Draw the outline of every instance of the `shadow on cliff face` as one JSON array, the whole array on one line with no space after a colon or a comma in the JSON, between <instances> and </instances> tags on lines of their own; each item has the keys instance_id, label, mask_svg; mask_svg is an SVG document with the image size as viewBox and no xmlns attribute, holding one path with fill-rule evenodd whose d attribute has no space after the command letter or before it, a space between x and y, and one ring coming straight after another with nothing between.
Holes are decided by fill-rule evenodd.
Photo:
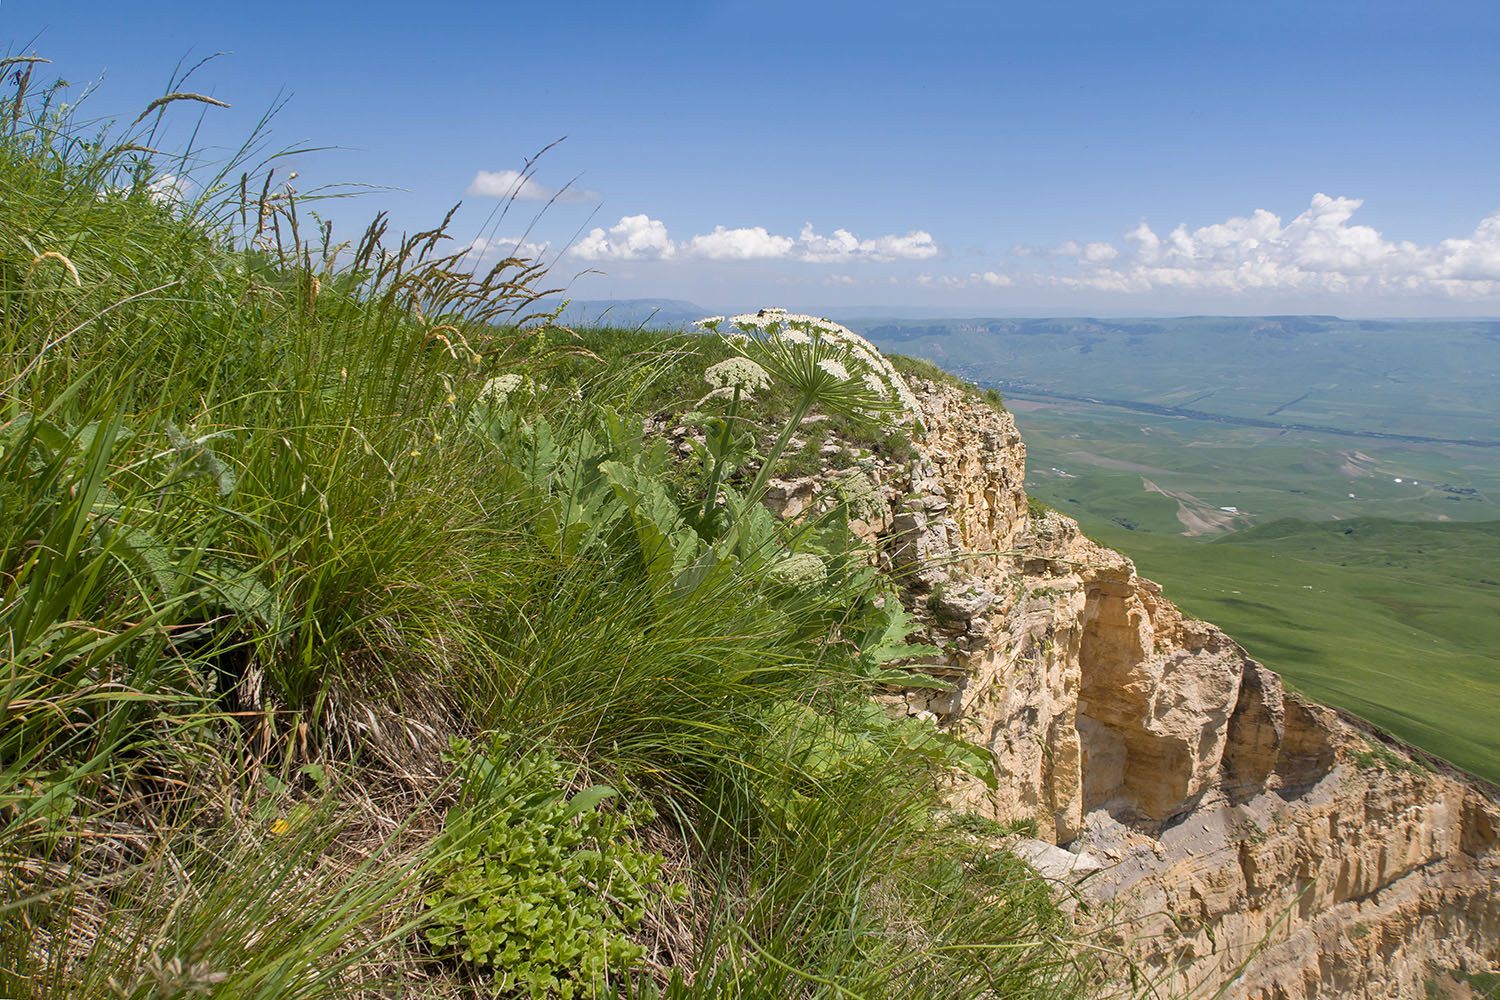
<instances>
[{"instance_id":1,"label":"shadow on cliff face","mask_svg":"<svg viewBox=\"0 0 1500 1000\"><path fill-rule=\"evenodd\" d=\"M1224 755L1224 791L1232 803L1239 804L1270 788L1286 799L1295 798L1324 777L1334 765L1335 757L1328 720L1320 719L1313 707L1296 695L1286 695L1279 676L1242 654L1244 669L1235 710L1229 721L1228 742Z\"/></svg>"},{"instance_id":2,"label":"shadow on cliff face","mask_svg":"<svg viewBox=\"0 0 1500 1000\"><path fill-rule=\"evenodd\" d=\"M1182 618L1150 582L1129 577L1096 579L1087 585L1080 656L1080 693L1076 723L1083 756L1083 811L1103 808L1121 822L1162 824L1188 813L1210 792L1220 791L1235 805L1271 789L1289 799L1319 781L1335 765L1329 725L1304 700L1284 692L1279 677L1254 661L1216 627Z\"/></svg>"}]
</instances>

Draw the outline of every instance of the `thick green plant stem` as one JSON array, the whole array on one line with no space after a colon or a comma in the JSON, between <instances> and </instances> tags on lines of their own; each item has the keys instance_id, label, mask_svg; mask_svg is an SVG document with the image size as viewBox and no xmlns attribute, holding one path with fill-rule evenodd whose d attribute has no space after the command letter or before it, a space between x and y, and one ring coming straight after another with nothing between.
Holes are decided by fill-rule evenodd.
<instances>
[{"instance_id":1,"label":"thick green plant stem","mask_svg":"<svg viewBox=\"0 0 1500 1000\"><path fill-rule=\"evenodd\" d=\"M747 495L747 503L756 504L760 502L771 473L795 430L809 411L814 400L814 392L804 392L793 412L765 460Z\"/></svg>"},{"instance_id":2,"label":"thick green plant stem","mask_svg":"<svg viewBox=\"0 0 1500 1000\"><path fill-rule=\"evenodd\" d=\"M705 501L700 520L706 524L716 504L719 487L722 481L723 471L727 463L727 455L740 402L742 387L736 384L720 438L720 446L707 488Z\"/></svg>"}]
</instances>

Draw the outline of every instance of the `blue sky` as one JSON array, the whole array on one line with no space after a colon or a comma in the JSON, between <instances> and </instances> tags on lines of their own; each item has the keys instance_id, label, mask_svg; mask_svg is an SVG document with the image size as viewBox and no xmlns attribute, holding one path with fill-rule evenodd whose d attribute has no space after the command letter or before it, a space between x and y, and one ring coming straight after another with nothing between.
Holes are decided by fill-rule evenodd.
<instances>
[{"instance_id":1,"label":"blue sky","mask_svg":"<svg viewBox=\"0 0 1500 1000\"><path fill-rule=\"evenodd\" d=\"M101 81L86 108L127 121L165 86L175 64L229 51L197 71L190 86L234 105L202 115L199 144L233 149L279 96L290 98L274 120L271 148L332 147L283 160L303 190L335 182L377 185L369 195L322 206L346 232L379 209L390 210L395 228L424 229L462 200L454 231L479 259L521 242L544 255L575 298L674 296L717 310L776 304L801 309L896 305L997 315L1325 312L1347 315L1500 315L1500 4L1486 3L965 3L943 2L476 3L130 4L0 1L0 49L45 55L73 90ZM197 109L177 106L166 139L181 142L198 123ZM515 176L546 145L567 136L538 159L524 187ZM491 214L511 191L519 195L497 224Z\"/></svg>"}]
</instances>

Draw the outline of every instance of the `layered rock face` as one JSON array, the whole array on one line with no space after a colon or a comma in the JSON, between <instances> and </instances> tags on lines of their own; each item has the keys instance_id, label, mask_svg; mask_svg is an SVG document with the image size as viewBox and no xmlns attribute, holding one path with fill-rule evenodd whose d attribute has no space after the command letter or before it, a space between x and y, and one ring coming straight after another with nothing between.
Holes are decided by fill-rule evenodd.
<instances>
[{"instance_id":1,"label":"layered rock face","mask_svg":"<svg viewBox=\"0 0 1500 1000\"><path fill-rule=\"evenodd\" d=\"M1419 760L1371 728L1285 691L1280 680L1211 624L1187 618L1122 555L1091 542L1063 515L1028 516L1023 488L1025 451L1012 419L950 386L917 383L926 428L915 464L872 468L888 504L867 525L912 604L931 618L931 639L946 650L928 669L953 687L891 690L885 698L892 713L926 714L992 750L1000 780L997 792L977 784L955 790L956 804L1003 821L1032 819L1042 837L1103 866L1081 884L1125 950L1167 990L1231 983L1223 996L1258 1000L1328 997L1424 997L1433 970L1480 971L1500 965L1500 808L1489 792L1455 772Z\"/></svg>"}]
</instances>

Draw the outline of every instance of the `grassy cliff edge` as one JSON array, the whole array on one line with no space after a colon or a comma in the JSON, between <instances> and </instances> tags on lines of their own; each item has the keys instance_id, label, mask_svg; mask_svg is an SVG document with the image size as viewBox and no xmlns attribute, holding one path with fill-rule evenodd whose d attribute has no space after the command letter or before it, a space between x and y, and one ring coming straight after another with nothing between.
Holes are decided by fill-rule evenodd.
<instances>
[{"instance_id":1,"label":"grassy cliff edge","mask_svg":"<svg viewBox=\"0 0 1500 1000\"><path fill-rule=\"evenodd\" d=\"M846 509L809 528L778 525L721 472L729 451L674 461L647 421L704 420L708 439L753 451L790 405L768 396L742 441L700 411L704 368L725 356L719 340L657 342L599 331L581 338L531 313L547 277L534 263L513 258L473 273L442 227L396 238L377 219L356 242L340 244L270 162L213 167L192 203L166 193L144 134L88 122L17 61L0 134L0 614L7 639L0 734L0 992L7 996L1051 997L1097 993L1099 968L1044 884L996 844L977 839L938 809L943 772L966 763L966 748L924 725L889 720L867 700L903 640L901 607L848 535ZM821 567L813 584L787 571L797 556ZM165 114L192 95L172 95L142 117Z\"/></svg>"}]
</instances>

